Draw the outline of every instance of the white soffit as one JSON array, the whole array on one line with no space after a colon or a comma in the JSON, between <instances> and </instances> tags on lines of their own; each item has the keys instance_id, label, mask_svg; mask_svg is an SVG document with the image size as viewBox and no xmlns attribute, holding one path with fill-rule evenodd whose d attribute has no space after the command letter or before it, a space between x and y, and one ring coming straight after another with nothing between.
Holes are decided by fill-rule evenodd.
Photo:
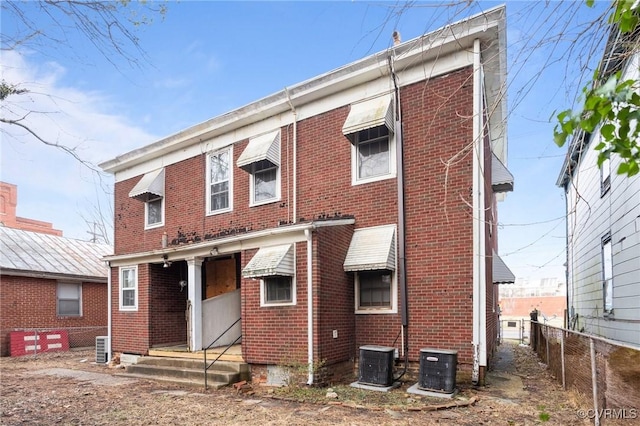
<instances>
[{"instance_id":1,"label":"white soffit","mask_svg":"<svg viewBox=\"0 0 640 426\"><path fill-rule=\"evenodd\" d=\"M149 198L149 195L154 195L160 197L164 197L165 175L164 168L162 168L145 174L138 182L130 192L128 197L140 199L144 201Z\"/></svg>"},{"instance_id":2,"label":"white soffit","mask_svg":"<svg viewBox=\"0 0 640 426\"><path fill-rule=\"evenodd\" d=\"M493 251L492 267L493 273L493 284L511 284L515 283L515 276L513 273L495 251Z\"/></svg>"},{"instance_id":3,"label":"white soffit","mask_svg":"<svg viewBox=\"0 0 640 426\"><path fill-rule=\"evenodd\" d=\"M396 257L395 238L395 224L375 227L358 229L354 231L344 263L344 270L348 272L372 270L395 270Z\"/></svg>"},{"instance_id":4,"label":"white soffit","mask_svg":"<svg viewBox=\"0 0 640 426\"><path fill-rule=\"evenodd\" d=\"M492 153L491 169L492 171L492 188L495 193L499 193L513 191L514 185L514 179L511 173L495 154Z\"/></svg>"},{"instance_id":5,"label":"white soffit","mask_svg":"<svg viewBox=\"0 0 640 426\"><path fill-rule=\"evenodd\" d=\"M248 145L237 160L237 166L245 169L250 167L254 163L261 161L266 160L276 166L279 166L280 160L280 151L279 147L280 143L280 130L272 132L250 139Z\"/></svg>"},{"instance_id":6,"label":"white soffit","mask_svg":"<svg viewBox=\"0 0 640 426\"><path fill-rule=\"evenodd\" d=\"M385 95L362 102L352 104L348 117L343 126L343 134L348 137L360 131L384 125L393 133L394 128L393 111L393 104L391 94L385 94Z\"/></svg>"},{"instance_id":7,"label":"white soffit","mask_svg":"<svg viewBox=\"0 0 640 426\"><path fill-rule=\"evenodd\" d=\"M286 244L277 246L267 247L260 248L243 270L242 274L244 278L254 278L270 276L294 276L294 269L293 244Z\"/></svg>"}]
</instances>

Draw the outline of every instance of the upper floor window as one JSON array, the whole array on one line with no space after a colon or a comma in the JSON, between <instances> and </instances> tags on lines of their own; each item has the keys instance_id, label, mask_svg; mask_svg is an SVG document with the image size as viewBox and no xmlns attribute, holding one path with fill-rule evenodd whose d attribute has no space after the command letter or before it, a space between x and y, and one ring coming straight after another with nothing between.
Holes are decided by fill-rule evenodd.
<instances>
[{"instance_id":1,"label":"upper floor window","mask_svg":"<svg viewBox=\"0 0 640 426\"><path fill-rule=\"evenodd\" d=\"M163 197L159 197L150 200L145 203L145 228L147 229L156 227L164 225L164 213L163 215L164 206Z\"/></svg>"},{"instance_id":2,"label":"upper floor window","mask_svg":"<svg viewBox=\"0 0 640 426\"><path fill-rule=\"evenodd\" d=\"M208 171L207 178L207 200L208 213L211 214L226 212L232 210L232 179L233 175L230 166L230 161L232 157L232 146L208 155L207 167Z\"/></svg>"},{"instance_id":3,"label":"upper floor window","mask_svg":"<svg viewBox=\"0 0 640 426\"><path fill-rule=\"evenodd\" d=\"M280 199L279 198L279 169L280 168L265 160L252 164L252 171L251 186L250 190L252 199L252 204L259 204Z\"/></svg>"},{"instance_id":4,"label":"upper floor window","mask_svg":"<svg viewBox=\"0 0 640 426\"><path fill-rule=\"evenodd\" d=\"M611 237L610 233L607 233L602 239L602 266L603 298L604 312L610 315L613 311L613 271Z\"/></svg>"},{"instance_id":5,"label":"upper floor window","mask_svg":"<svg viewBox=\"0 0 640 426\"><path fill-rule=\"evenodd\" d=\"M82 316L82 285L73 283L57 283L57 316Z\"/></svg>"},{"instance_id":6,"label":"upper floor window","mask_svg":"<svg viewBox=\"0 0 640 426\"><path fill-rule=\"evenodd\" d=\"M129 197L137 199L144 202L145 229L155 228L164 225L164 200L165 178L165 170L162 168L152 172L146 173L129 193Z\"/></svg>"},{"instance_id":7,"label":"upper floor window","mask_svg":"<svg viewBox=\"0 0 640 426\"><path fill-rule=\"evenodd\" d=\"M133 266L129 267L121 267L119 275L119 310L129 310L136 311L138 302L138 287L137 266Z\"/></svg>"},{"instance_id":8,"label":"upper floor window","mask_svg":"<svg viewBox=\"0 0 640 426\"><path fill-rule=\"evenodd\" d=\"M395 163L395 140L393 132L394 128L393 103L391 94L387 94L361 102L352 104L348 117L343 126L343 134L352 142L352 185L392 178L396 176Z\"/></svg>"},{"instance_id":9,"label":"upper floor window","mask_svg":"<svg viewBox=\"0 0 640 426\"><path fill-rule=\"evenodd\" d=\"M250 179L250 205L253 206L272 202L280 200L280 130L278 130L250 139L248 145L237 160L237 166L251 174Z\"/></svg>"}]
</instances>

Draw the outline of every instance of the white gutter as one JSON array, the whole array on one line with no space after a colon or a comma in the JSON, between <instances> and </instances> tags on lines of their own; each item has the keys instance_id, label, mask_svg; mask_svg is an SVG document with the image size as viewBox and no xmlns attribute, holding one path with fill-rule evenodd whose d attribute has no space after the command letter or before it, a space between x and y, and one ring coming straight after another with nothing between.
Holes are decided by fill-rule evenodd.
<instances>
[{"instance_id":1,"label":"white gutter","mask_svg":"<svg viewBox=\"0 0 640 426\"><path fill-rule=\"evenodd\" d=\"M481 289L481 275L483 258L481 258L482 248L481 230L483 223L481 219L482 208L481 197L481 166L480 162L482 154L481 146L483 142L481 124L482 120L480 50L480 42L477 38L474 42L473 81L473 162L472 170L473 176L472 190L473 220L473 305L472 334L473 356L472 381L476 385L479 381L479 371L481 356L482 329L480 330L482 310L480 293Z\"/></svg>"},{"instance_id":2,"label":"white gutter","mask_svg":"<svg viewBox=\"0 0 640 426\"><path fill-rule=\"evenodd\" d=\"M111 358L112 350L111 351L112 345L111 341L112 335L112 272L111 267L109 262L106 262L109 270L108 275L107 283L108 315L108 321L107 326L108 330L107 337L107 354L108 354L107 358L110 362Z\"/></svg>"},{"instance_id":3,"label":"white gutter","mask_svg":"<svg viewBox=\"0 0 640 426\"><path fill-rule=\"evenodd\" d=\"M307 384L310 385L314 383L314 369L313 336L313 296L312 281L313 277L312 270L312 262L313 258L312 253L312 235L310 229L305 229L305 235L307 243L307 300L308 344L308 379Z\"/></svg>"},{"instance_id":4,"label":"white gutter","mask_svg":"<svg viewBox=\"0 0 640 426\"><path fill-rule=\"evenodd\" d=\"M297 223L297 122L298 120L297 113L290 98L288 90L285 87L285 90L288 100L293 116L293 183L293 213L293 217L291 223ZM291 201L288 198L287 202ZM287 210L289 211L289 207Z\"/></svg>"}]
</instances>

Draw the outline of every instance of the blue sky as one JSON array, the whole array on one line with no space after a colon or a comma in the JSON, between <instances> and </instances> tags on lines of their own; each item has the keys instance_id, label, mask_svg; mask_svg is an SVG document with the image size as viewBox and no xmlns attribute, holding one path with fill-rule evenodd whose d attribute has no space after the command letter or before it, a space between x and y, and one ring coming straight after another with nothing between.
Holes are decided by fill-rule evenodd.
<instances>
[{"instance_id":1,"label":"blue sky","mask_svg":"<svg viewBox=\"0 0 640 426\"><path fill-rule=\"evenodd\" d=\"M397 3L369 2L168 2L166 15L134 30L147 59L133 66L120 57L111 55L112 64L97 52L94 46L69 27L59 37L63 42L30 45L2 53L2 79L21 83L32 93L3 107L3 112L45 111L28 116L29 124L49 140L76 147L80 156L96 164L248 103L391 46L391 33L397 28L405 41L498 4L491 2L466 2L446 8L435 2ZM578 2L507 2L509 168L515 176L515 191L499 204L499 253L519 278L564 277L565 209L562 190L555 186L565 151L552 144L551 112L571 106L584 73L578 67L596 63L602 50L579 55L583 46L596 40L589 33L576 37L585 27L580 24L595 20L607 4L599 2L593 10ZM25 133L3 125L0 179L18 185L18 215L51 222L68 237L89 239L87 222L94 219L96 210L110 211L112 176L98 177L60 150L43 146ZM32 5L29 16L40 29L53 31L44 14ZM8 14L2 13L2 32L12 32L16 23Z\"/></svg>"}]
</instances>

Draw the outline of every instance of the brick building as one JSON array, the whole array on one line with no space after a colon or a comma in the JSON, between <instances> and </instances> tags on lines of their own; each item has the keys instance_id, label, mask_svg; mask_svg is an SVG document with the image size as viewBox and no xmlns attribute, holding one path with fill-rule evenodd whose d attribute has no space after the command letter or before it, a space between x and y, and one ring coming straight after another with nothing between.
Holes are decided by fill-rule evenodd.
<instances>
[{"instance_id":1,"label":"brick building","mask_svg":"<svg viewBox=\"0 0 640 426\"><path fill-rule=\"evenodd\" d=\"M71 346L89 346L95 343L95 336L105 334L107 330L107 294L108 269L101 257L112 253L112 247L63 237L62 232L54 229L50 223L16 217L17 186L5 183L0 183L3 224L0 228L0 356L6 356L17 351L10 350L10 334L14 331L27 331L31 334L48 330L64 330Z\"/></svg>"},{"instance_id":2,"label":"brick building","mask_svg":"<svg viewBox=\"0 0 640 426\"><path fill-rule=\"evenodd\" d=\"M0 182L0 222L1 226L35 232L60 236L64 233L60 230L54 229L52 223L37 220L20 217L16 215L18 196L18 189L16 185L4 182Z\"/></svg>"},{"instance_id":3,"label":"brick building","mask_svg":"<svg viewBox=\"0 0 640 426\"><path fill-rule=\"evenodd\" d=\"M497 339L497 282L513 282L513 276L497 256L497 200L513 188L513 178L506 168L505 11L501 6L304 82L101 164L102 169L115 175L115 255L107 257L111 265L112 326L110 344L113 352L147 355L150 348L185 343L192 352L207 346L231 325L217 344L230 344L241 338L243 359L251 365L254 379L264 378L269 369L285 363L324 364L329 375L352 370L361 345L379 345L396 348L399 357L416 363L421 347L457 350L460 365L481 382Z\"/></svg>"}]
</instances>

